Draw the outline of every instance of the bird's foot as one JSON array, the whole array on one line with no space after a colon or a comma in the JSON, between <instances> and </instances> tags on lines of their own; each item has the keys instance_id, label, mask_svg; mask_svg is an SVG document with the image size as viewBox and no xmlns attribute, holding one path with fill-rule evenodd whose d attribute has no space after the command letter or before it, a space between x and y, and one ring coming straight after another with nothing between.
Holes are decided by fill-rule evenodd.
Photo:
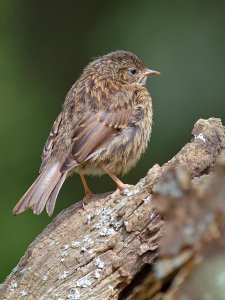
<instances>
[{"instance_id":1,"label":"bird's foot","mask_svg":"<svg viewBox=\"0 0 225 300\"><path fill-rule=\"evenodd\" d=\"M111 194L111 196L115 196L120 194L122 195L126 195L129 191L133 189L134 185L127 184L123 184L119 186L118 185L116 191Z\"/></svg>"},{"instance_id":2,"label":"bird's foot","mask_svg":"<svg viewBox=\"0 0 225 300\"><path fill-rule=\"evenodd\" d=\"M88 193L88 195L87 193L83 199L83 207L84 209L86 204L87 205L92 199L94 195L93 193Z\"/></svg>"},{"instance_id":3,"label":"bird's foot","mask_svg":"<svg viewBox=\"0 0 225 300\"><path fill-rule=\"evenodd\" d=\"M120 192L124 191L126 189L130 189L134 187L134 185L126 184L122 183L122 185L117 186L117 190Z\"/></svg>"}]
</instances>

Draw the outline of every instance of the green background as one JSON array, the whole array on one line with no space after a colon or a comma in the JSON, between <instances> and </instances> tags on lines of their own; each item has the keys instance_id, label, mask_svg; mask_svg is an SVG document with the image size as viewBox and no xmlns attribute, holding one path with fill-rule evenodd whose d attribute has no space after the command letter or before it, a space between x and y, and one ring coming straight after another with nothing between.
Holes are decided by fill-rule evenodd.
<instances>
[{"instance_id":1,"label":"green background","mask_svg":"<svg viewBox=\"0 0 225 300\"><path fill-rule=\"evenodd\" d=\"M0 180L1 184L0 195L0 234L1 238L0 257L0 281L4 280L23 254L30 243L52 219L44 213L38 217L28 211L17 217L12 216L13 207L38 174L41 151L55 117L60 111L65 95L84 67L92 58L114 50L121 49L133 51L141 57L150 68L158 70L163 74L159 77L151 78L147 84L153 98L154 112L154 126L150 145L147 152L134 170L124 178L125 182L136 183L154 163L166 163L190 138L193 125L199 118L220 117L225 124L225 1L134 1L108 1L104 0L84 1L5 0L0 2L0 135L1 139L0 156ZM83 197L83 188L78 176L73 176L63 187L58 199L54 216L64 209ZM96 193L111 190L115 187L110 179L105 177L89 179L90 185Z\"/></svg>"}]
</instances>

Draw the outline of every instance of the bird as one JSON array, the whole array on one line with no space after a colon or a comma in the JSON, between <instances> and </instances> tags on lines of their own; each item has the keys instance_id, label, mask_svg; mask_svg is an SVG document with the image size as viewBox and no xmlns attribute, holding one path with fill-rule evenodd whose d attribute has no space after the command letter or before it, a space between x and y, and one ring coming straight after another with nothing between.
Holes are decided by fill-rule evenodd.
<instances>
[{"instance_id":1,"label":"bird","mask_svg":"<svg viewBox=\"0 0 225 300\"><path fill-rule=\"evenodd\" d=\"M74 173L80 174L86 196L91 198L93 194L86 181L85 175L102 175L107 173L117 185L117 190L122 190L127 187L117 176L125 174L135 165L146 149L151 135L153 114L152 99L145 85L148 77L161 74L160 72L148 69L140 58L132 52L121 50L117 50L92 60L85 68L66 96L62 109L53 124L42 153L42 160L38 177L13 209L13 214L16 215L31 207L34 214L39 215L46 206L47 215L52 216L58 194L65 180Z\"/></svg>"}]
</instances>

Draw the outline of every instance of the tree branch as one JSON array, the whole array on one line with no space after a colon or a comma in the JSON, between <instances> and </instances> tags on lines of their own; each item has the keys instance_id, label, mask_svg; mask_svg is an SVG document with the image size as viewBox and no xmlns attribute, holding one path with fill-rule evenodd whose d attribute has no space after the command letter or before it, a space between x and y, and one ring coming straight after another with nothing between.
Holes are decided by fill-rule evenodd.
<instances>
[{"instance_id":1,"label":"tree branch","mask_svg":"<svg viewBox=\"0 0 225 300\"><path fill-rule=\"evenodd\" d=\"M162 179L169 170L179 167L184 167L192 179L199 178L212 171L218 158L224 152L225 144L225 130L219 119L211 118L207 120L200 119L195 125L193 131L193 137L190 143L186 144L176 156L161 167L157 164L151 168L145 178L141 179L134 187L121 193L95 195L91 201L83 207L82 201L62 211L31 244L17 266L11 273L2 285L0 291L1 299L17 299L21 298L30 299L110 299L127 299L132 292L132 285L147 266L151 267L159 253L159 243L164 234L166 225L154 207L151 200L152 196L159 186Z\"/></svg>"}]
</instances>

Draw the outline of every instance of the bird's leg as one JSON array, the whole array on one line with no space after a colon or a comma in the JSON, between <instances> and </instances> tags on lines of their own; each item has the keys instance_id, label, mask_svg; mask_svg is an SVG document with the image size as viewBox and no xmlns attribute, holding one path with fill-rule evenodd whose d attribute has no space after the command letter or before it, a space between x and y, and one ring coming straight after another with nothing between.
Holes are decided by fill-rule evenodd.
<instances>
[{"instance_id":1,"label":"bird's leg","mask_svg":"<svg viewBox=\"0 0 225 300\"><path fill-rule=\"evenodd\" d=\"M89 197L93 195L93 194L88 185L84 175L80 173L80 176L84 187L85 195Z\"/></svg>"},{"instance_id":2,"label":"bird's leg","mask_svg":"<svg viewBox=\"0 0 225 300\"><path fill-rule=\"evenodd\" d=\"M117 187L117 189L121 191L122 190L126 188L131 187L131 185L125 184L115 175L112 172L108 171L106 167L102 164L101 167L104 172L109 176L113 179L112 180L116 183Z\"/></svg>"}]
</instances>

